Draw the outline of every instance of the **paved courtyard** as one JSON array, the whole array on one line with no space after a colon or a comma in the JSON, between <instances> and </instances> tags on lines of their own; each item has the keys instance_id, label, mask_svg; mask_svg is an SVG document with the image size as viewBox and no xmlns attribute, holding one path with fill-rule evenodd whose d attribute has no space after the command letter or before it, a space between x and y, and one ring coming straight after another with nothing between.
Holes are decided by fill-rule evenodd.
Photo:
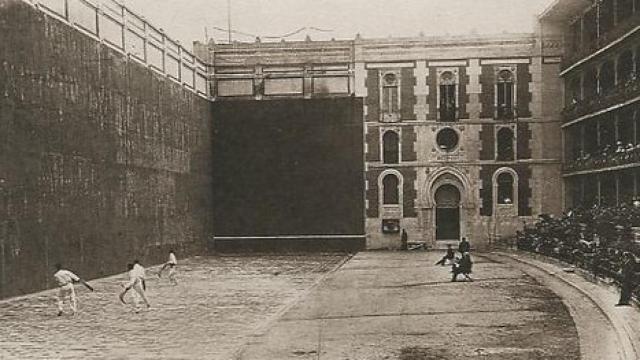
<instances>
[{"instance_id":1,"label":"paved courtyard","mask_svg":"<svg viewBox=\"0 0 640 360\"><path fill-rule=\"evenodd\" d=\"M450 268L433 265L442 254L431 252L383 252L359 253L338 271L328 276L320 287L315 288L309 295L307 300L296 304L264 335L255 339L242 352L240 358L249 360L270 359L399 359L403 360L444 359L576 359L580 356L576 328L569 313L558 296L531 277L508 265L476 257L474 282L450 282Z\"/></svg>"},{"instance_id":2,"label":"paved courtyard","mask_svg":"<svg viewBox=\"0 0 640 360\"><path fill-rule=\"evenodd\" d=\"M149 275L149 294L153 308L137 314L116 300L123 276L92 281L97 291L93 294L79 287L80 315L56 317L52 291L0 303L0 359L245 359L249 360L320 359L404 359L621 359L619 339L602 310L582 294L553 276L554 271L563 272L550 264L550 270L527 266L507 256L484 253L475 257L474 282L450 282L449 267L434 266L441 253L418 252L362 252L351 258L335 255L198 257L184 261L180 269L178 286L171 286L166 279L159 280Z\"/></svg>"},{"instance_id":3,"label":"paved courtyard","mask_svg":"<svg viewBox=\"0 0 640 360\"><path fill-rule=\"evenodd\" d=\"M232 257L197 257L181 262L178 275L179 286L172 286L166 278L158 279L153 273L157 268L148 270L148 296L152 304L152 309L136 314L132 308L121 304L116 297L125 279L124 275L89 282L97 289L93 294L80 285L76 287L79 299L79 314L75 317L69 316L57 317L54 292L46 292L7 302L0 302L0 359L229 359L237 348L262 325L266 323L284 307L311 286L322 275L339 264L345 257L337 255L314 255L310 256Z\"/></svg>"}]
</instances>

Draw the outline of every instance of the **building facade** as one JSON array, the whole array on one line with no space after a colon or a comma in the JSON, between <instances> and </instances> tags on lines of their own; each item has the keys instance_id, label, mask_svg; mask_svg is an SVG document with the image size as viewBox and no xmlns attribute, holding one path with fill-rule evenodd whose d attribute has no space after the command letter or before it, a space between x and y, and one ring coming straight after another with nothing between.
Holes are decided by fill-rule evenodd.
<instances>
[{"instance_id":1,"label":"building facade","mask_svg":"<svg viewBox=\"0 0 640 360\"><path fill-rule=\"evenodd\" d=\"M367 247L372 249L400 247L400 229L407 229L410 242L422 242L431 247L439 247L467 236L478 249L497 239L513 235L516 230L542 213L558 213L562 211L561 161L562 157L561 119L562 91L559 79L561 42L553 36L501 34L497 36L429 37L386 39L357 39L350 41L314 41L263 43L203 44L195 43L194 52L211 66L212 95L216 101L236 101L244 99L263 99L355 96L364 98L363 114L365 145L365 208Z\"/></svg>"},{"instance_id":2,"label":"building facade","mask_svg":"<svg viewBox=\"0 0 640 360\"><path fill-rule=\"evenodd\" d=\"M640 79L637 74L640 69L640 0L566 1L558 2L540 16L541 24L551 31L564 36L565 52L561 73L565 91L562 129L565 144L563 177L565 186L566 207L589 206L597 205L610 206L629 204L640 194L640 156Z\"/></svg>"}]
</instances>

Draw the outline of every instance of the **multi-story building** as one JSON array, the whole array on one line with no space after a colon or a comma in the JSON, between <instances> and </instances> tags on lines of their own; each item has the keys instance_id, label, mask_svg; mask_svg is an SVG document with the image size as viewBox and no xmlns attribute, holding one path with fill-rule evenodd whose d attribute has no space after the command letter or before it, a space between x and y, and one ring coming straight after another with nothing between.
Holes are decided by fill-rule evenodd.
<instances>
[{"instance_id":1,"label":"multi-story building","mask_svg":"<svg viewBox=\"0 0 640 360\"><path fill-rule=\"evenodd\" d=\"M332 96L355 96L364 98L366 209L367 248L392 248L400 246L399 230L406 229L411 242L424 242L433 248L466 236L479 248L498 238L508 236L541 213L558 213L562 210L560 113L562 93L559 79L561 43L557 39L531 34L503 34L498 36L421 37L413 38L363 39L359 37L351 41L312 41L267 43L195 44L195 53L211 65L213 95L216 101L229 101L245 99L309 98Z\"/></svg>"},{"instance_id":2,"label":"multi-story building","mask_svg":"<svg viewBox=\"0 0 640 360\"><path fill-rule=\"evenodd\" d=\"M630 204L640 193L640 76L640 0L562 0L557 2L540 16L541 26L549 31L564 35L565 53L560 74L564 83L564 108L563 112L564 156L565 165L563 175L565 187L565 207Z\"/></svg>"}]
</instances>

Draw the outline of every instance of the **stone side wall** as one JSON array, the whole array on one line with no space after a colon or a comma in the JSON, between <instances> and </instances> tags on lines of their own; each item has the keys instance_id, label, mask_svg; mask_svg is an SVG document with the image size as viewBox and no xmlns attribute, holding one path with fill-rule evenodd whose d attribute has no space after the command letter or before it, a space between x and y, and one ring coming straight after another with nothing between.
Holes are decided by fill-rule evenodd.
<instances>
[{"instance_id":1,"label":"stone side wall","mask_svg":"<svg viewBox=\"0 0 640 360\"><path fill-rule=\"evenodd\" d=\"M149 265L163 261L170 247L182 257L201 250L212 231L211 144L212 126L209 102L115 50L19 1L1 1L0 6L0 297L19 295L53 286L52 276L54 263L60 262L87 279L124 271L126 263L136 258Z\"/></svg>"}]
</instances>

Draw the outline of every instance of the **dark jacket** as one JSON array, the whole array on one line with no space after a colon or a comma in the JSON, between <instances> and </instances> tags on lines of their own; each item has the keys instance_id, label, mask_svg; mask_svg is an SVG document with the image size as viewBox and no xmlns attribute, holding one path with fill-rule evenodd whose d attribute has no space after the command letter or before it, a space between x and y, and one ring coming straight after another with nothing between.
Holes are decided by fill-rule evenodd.
<instances>
[{"instance_id":1,"label":"dark jacket","mask_svg":"<svg viewBox=\"0 0 640 360\"><path fill-rule=\"evenodd\" d=\"M455 253L453 249L452 248L448 248L446 254L444 258L449 259L453 259L455 257Z\"/></svg>"},{"instance_id":2,"label":"dark jacket","mask_svg":"<svg viewBox=\"0 0 640 360\"><path fill-rule=\"evenodd\" d=\"M470 252L470 243L467 241L462 241L464 242L460 242L458 249L460 253Z\"/></svg>"},{"instance_id":3,"label":"dark jacket","mask_svg":"<svg viewBox=\"0 0 640 360\"><path fill-rule=\"evenodd\" d=\"M458 271L459 273L468 274L472 272L472 262L471 258L468 254L467 256L463 256L460 260L458 267Z\"/></svg>"}]
</instances>

